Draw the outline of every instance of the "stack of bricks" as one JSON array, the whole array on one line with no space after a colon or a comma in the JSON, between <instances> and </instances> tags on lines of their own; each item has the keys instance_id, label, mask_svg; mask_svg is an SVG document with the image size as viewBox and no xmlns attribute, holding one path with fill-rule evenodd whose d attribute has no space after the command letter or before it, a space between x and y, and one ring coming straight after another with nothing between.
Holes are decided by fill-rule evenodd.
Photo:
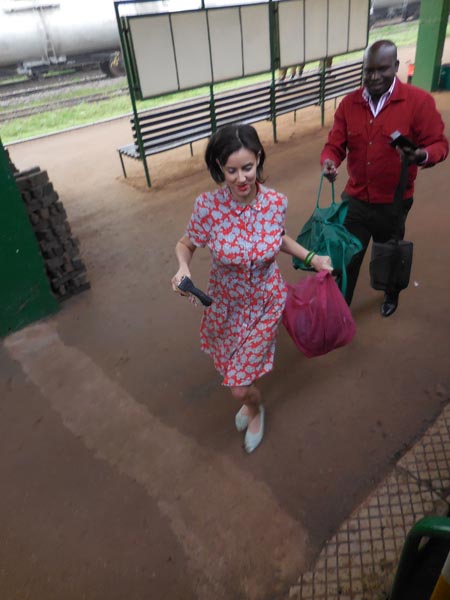
<instances>
[{"instance_id":1,"label":"stack of bricks","mask_svg":"<svg viewBox=\"0 0 450 600\"><path fill-rule=\"evenodd\" d=\"M47 171L42 171L38 166L26 171L15 171L14 175L44 259L47 275L53 292L60 302L91 287L86 278L86 268L79 256L79 241L73 237L65 209L48 177Z\"/></svg>"},{"instance_id":2,"label":"stack of bricks","mask_svg":"<svg viewBox=\"0 0 450 600\"><path fill-rule=\"evenodd\" d=\"M9 166L10 169L14 176L18 171L18 170L12 161L10 157L8 149L5 148L4 151L5 149L6 156Z\"/></svg>"}]
</instances>

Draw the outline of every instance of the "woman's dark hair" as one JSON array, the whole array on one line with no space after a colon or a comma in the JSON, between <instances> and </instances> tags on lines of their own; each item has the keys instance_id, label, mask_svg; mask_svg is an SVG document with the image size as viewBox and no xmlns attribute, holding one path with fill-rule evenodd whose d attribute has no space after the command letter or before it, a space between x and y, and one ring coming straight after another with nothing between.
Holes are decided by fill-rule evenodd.
<instances>
[{"instance_id":1,"label":"woman's dark hair","mask_svg":"<svg viewBox=\"0 0 450 600\"><path fill-rule=\"evenodd\" d=\"M245 148L260 157L256 176L258 181L262 183L262 172L265 159L265 152L260 140L256 131L252 126L244 124L231 124L218 129L210 138L205 153L205 161L211 175L215 182L220 183L224 182L225 178L221 167L224 167L227 162L230 155L241 148Z\"/></svg>"}]
</instances>

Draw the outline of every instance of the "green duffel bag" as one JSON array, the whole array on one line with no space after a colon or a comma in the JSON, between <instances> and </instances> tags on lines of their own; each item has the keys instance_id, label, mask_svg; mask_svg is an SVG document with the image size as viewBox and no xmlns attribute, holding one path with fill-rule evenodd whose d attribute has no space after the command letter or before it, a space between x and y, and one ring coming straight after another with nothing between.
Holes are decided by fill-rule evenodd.
<instances>
[{"instance_id":1,"label":"green duffel bag","mask_svg":"<svg viewBox=\"0 0 450 600\"><path fill-rule=\"evenodd\" d=\"M348 231L343 224L348 210L348 200L337 203L335 202L334 183L331 184L332 194L332 203L326 207L320 207L319 202L322 188L323 178L322 174L319 187L315 210L301 230L296 241L304 247L320 255L326 255L330 256L334 270L340 275L338 282L342 293L345 297L347 284L347 266L355 255L362 250L362 245L359 239ZM294 256L293 261L294 268L310 271L314 270L312 266L308 266L301 260Z\"/></svg>"}]
</instances>

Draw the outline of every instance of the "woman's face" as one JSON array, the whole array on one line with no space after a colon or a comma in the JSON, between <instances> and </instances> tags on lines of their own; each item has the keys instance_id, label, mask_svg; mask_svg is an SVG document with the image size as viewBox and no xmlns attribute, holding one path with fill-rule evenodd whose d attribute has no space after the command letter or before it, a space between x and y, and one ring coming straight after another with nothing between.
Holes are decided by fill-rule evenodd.
<instances>
[{"instance_id":1,"label":"woman's face","mask_svg":"<svg viewBox=\"0 0 450 600\"><path fill-rule=\"evenodd\" d=\"M249 150L245 148L240 149L232 153L229 157L226 163L222 168L226 183L230 188L233 198L239 202L250 202L256 197L256 185L257 169L259 161L259 157Z\"/></svg>"}]
</instances>

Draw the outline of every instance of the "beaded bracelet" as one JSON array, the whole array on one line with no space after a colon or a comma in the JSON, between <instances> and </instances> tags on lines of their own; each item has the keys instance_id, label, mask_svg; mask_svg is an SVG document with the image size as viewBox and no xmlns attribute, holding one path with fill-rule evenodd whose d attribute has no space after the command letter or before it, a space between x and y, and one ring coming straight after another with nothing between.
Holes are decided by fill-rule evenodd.
<instances>
[{"instance_id":1,"label":"beaded bracelet","mask_svg":"<svg viewBox=\"0 0 450 600\"><path fill-rule=\"evenodd\" d=\"M305 267L306 266L308 267L312 265L311 264L313 257L317 254L313 251L310 251L304 260Z\"/></svg>"}]
</instances>

